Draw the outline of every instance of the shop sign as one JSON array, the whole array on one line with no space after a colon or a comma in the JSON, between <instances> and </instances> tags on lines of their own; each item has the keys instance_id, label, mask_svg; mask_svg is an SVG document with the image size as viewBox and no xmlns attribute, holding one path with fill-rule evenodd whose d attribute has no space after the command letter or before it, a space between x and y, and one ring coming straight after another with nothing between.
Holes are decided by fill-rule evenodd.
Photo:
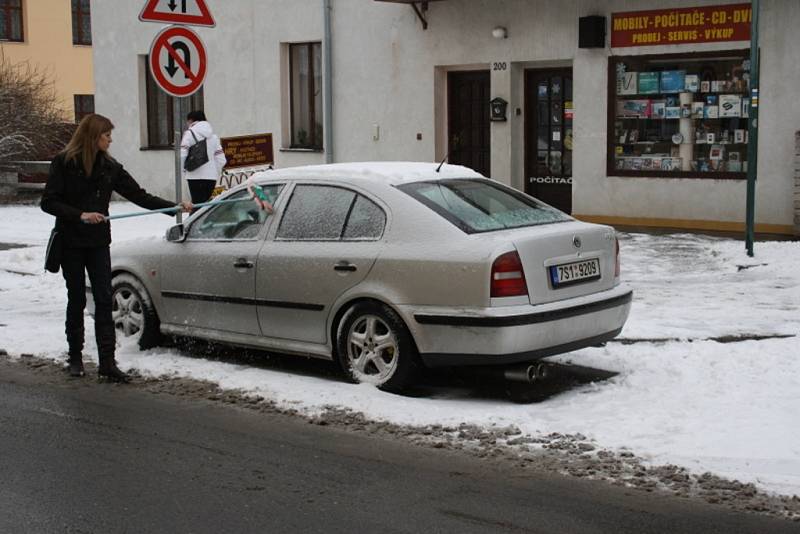
<instances>
[{"instance_id":1,"label":"shop sign","mask_svg":"<svg viewBox=\"0 0 800 534\"><path fill-rule=\"evenodd\" d=\"M255 135L221 138L221 142L227 161L225 169L229 169L274 164L272 137L272 133L264 133Z\"/></svg>"},{"instance_id":2,"label":"shop sign","mask_svg":"<svg viewBox=\"0 0 800 534\"><path fill-rule=\"evenodd\" d=\"M529 182L532 183L550 185L572 185L572 177L566 177L548 176L546 177L529 177Z\"/></svg>"},{"instance_id":3,"label":"shop sign","mask_svg":"<svg viewBox=\"0 0 800 534\"><path fill-rule=\"evenodd\" d=\"M662 10L628 12L612 14L611 29L611 47L623 47L735 41L750 41L750 35L752 11L750 3Z\"/></svg>"}]
</instances>

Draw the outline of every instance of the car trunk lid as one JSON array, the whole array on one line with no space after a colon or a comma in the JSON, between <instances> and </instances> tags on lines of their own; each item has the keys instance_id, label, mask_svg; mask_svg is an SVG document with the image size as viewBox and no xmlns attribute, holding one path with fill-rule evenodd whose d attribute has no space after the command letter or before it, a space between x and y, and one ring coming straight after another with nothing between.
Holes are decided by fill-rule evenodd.
<instances>
[{"instance_id":1,"label":"car trunk lid","mask_svg":"<svg viewBox=\"0 0 800 534\"><path fill-rule=\"evenodd\" d=\"M615 285L615 234L613 228L574 221L516 230L509 236L520 257L524 270L530 304L539 304L572 298L608 289Z\"/></svg>"}]
</instances>

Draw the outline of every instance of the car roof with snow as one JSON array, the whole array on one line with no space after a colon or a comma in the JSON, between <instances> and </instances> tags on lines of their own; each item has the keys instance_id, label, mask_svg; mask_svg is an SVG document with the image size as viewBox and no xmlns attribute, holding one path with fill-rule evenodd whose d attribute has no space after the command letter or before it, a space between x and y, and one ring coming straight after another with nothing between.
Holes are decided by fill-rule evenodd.
<instances>
[{"instance_id":1,"label":"car roof with snow","mask_svg":"<svg viewBox=\"0 0 800 534\"><path fill-rule=\"evenodd\" d=\"M439 163L412 162L360 162L302 166L254 173L253 180L260 181L279 179L309 179L380 182L392 185L423 181L453 178L483 178L482 175L464 166L447 164L441 166L440 170L436 173Z\"/></svg>"}]
</instances>

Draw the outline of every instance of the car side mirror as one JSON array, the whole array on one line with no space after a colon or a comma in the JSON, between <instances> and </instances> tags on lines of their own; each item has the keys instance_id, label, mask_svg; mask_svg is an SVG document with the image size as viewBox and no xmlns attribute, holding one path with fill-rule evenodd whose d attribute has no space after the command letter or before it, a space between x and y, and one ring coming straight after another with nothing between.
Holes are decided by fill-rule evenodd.
<instances>
[{"instance_id":1,"label":"car side mirror","mask_svg":"<svg viewBox=\"0 0 800 534\"><path fill-rule=\"evenodd\" d=\"M182 242L185 238L184 228L183 224L178 224L169 228L166 233L166 240L170 242Z\"/></svg>"}]
</instances>

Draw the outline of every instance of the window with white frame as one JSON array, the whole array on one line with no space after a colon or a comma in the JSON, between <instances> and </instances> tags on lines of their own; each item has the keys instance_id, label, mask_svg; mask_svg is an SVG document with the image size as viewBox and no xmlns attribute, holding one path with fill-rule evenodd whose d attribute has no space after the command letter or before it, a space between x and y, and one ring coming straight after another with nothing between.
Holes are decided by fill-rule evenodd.
<instances>
[{"instance_id":1,"label":"window with white frame","mask_svg":"<svg viewBox=\"0 0 800 534\"><path fill-rule=\"evenodd\" d=\"M289 44L290 107L291 127L291 148L301 148L317 150L321 150L323 145L323 131L322 120L323 116L322 99L321 54L321 42L316 42Z\"/></svg>"}]
</instances>

